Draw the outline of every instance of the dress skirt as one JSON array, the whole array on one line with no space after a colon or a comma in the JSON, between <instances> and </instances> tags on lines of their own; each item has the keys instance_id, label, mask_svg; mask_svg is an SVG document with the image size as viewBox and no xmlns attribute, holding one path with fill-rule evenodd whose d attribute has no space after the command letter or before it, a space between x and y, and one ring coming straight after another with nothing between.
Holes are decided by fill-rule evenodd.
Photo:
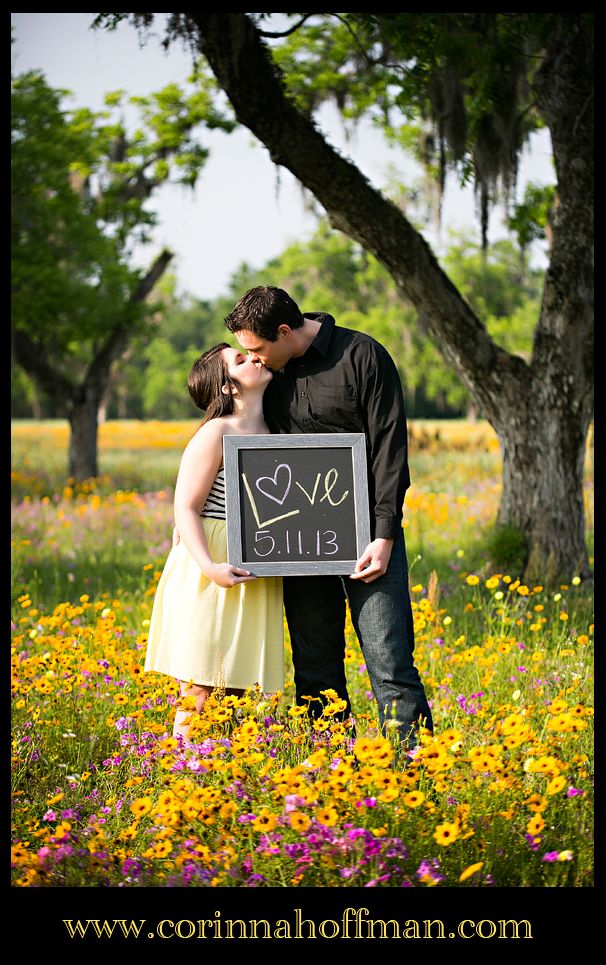
<instances>
[{"instance_id":1,"label":"dress skirt","mask_svg":"<svg viewBox=\"0 0 606 965\"><path fill-rule=\"evenodd\" d=\"M156 590L148 636L145 671L155 671L186 682L214 687L244 689L258 685L262 693L276 693L284 686L284 647L282 577L264 577L227 588L220 587L204 576L182 540L170 551ZM227 560L226 520L201 517L211 557L218 562Z\"/></svg>"}]
</instances>

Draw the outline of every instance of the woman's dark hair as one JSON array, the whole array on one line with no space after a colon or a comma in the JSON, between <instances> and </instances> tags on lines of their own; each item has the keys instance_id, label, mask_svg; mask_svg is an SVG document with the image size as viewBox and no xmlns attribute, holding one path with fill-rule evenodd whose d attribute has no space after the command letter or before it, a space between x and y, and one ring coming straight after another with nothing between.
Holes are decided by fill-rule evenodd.
<instances>
[{"instance_id":1,"label":"woman's dark hair","mask_svg":"<svg viewBox=\"0 0 606 965\"><path fill-rule=\"evenodd\" d=\"M280 324L287 324L292 330L301 327L304 323L304 317L298 306L285 290L271 286L261 286L249 290L239 300L232 311L225 319L225 325L233 333L244 330L250 331L261 338L274 342L278 337L278 328Z\"/></svg>"},{"instance_id":2,"label":"woman's dark hair","mask_svg":"<svg viewBox=\"0 0 606 965\"><path fill-rule=\"evenodd\" d=\"M229 375L225 361L222 354L223 349L232 347L227 343L221 343L209 349L205 352L194 362L188 378L188 386L189 392L196 406L206 412L202 424L220 416L233 414L233 399L231 393L226 394L222 390L223 385L227 384L231 387L240 388L240 384Z\"/></svg>"}]
</instances>

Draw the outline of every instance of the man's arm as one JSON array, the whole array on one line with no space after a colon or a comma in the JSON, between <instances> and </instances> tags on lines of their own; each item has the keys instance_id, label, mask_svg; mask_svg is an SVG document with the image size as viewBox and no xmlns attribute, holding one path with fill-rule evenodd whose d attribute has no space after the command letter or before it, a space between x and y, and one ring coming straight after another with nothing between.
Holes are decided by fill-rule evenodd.
<instances>
[{"instance_id":1,"label":"man's arm","mask_svg":"<svg viewBox=\"0 0 606 965\"><path fill-rule=\"evenodd\" d=\"M401 530L404 498L410 479L408 467L407 428L402 386L395 364L385 349L374 343L364 343L365 354L360 353L357 370L359 396L364 418L370 465L370 497L375 519L374 538L357 562L355 572L350 578L370 582L385 573L390 558L394 540Z\"/></svg>"}]
</instances>

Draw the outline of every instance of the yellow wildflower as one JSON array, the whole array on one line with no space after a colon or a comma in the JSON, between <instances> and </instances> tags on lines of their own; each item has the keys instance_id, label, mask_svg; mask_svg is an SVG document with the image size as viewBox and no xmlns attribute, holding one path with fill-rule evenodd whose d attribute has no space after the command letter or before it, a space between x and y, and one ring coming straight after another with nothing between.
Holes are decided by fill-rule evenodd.
<instances>
[{"instance_id":1,"label":"yellow wildflower","mask_svg":"<svg viewBox=\"0 0 606 965\"><path fill-rule=\"evenodd\" d=\"M450 822L443 822L437 826L433 835L434 838L439 845L448 846L456 841L459 835L459 828L457 824Z\"/></svg>"},{"instance_id":2,"label":"yellow wildflower","mask_svg":"<svg viewBox=\"0 0 606 965\"><path fill-rule=\"evenodd\" d=\"M130 811L138 818L144 815L150 811L153 805L152 797L148 796L143 796L132 802L130 806Z\"/></svg>"}]
</instances>

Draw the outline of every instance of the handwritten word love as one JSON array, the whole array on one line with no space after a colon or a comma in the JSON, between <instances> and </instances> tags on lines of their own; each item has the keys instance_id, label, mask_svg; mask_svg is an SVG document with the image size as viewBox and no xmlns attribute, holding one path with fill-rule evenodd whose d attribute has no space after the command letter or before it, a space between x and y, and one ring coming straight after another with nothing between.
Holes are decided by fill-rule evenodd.
<instances>
[{"instance_id":1,"label":"handwritten word love","mask_svg":"<svg viewBox=\"0 0 606 965\"><path fill-rule=\"evenodd\" d=\"M273 476L261 476L254 482L258 491L282 507L291 490L292 482L292 472L288 463L278 464ZM300 513L298 508L269 519L261 521L254 495L246 474L242 472L242 478L255 520L259 529ZM333 467L327 471L324 477L324 493L320 498L319 502L326 500L334 507L339 506L347 497L350 491L346 489L338 499L332 499L332 493L338 481L338 470ZM301 490L308 500L312 507L315 503L322 475L319 471L311 494L295 479L295 485Z\"/></svg>"}]
</instances>

